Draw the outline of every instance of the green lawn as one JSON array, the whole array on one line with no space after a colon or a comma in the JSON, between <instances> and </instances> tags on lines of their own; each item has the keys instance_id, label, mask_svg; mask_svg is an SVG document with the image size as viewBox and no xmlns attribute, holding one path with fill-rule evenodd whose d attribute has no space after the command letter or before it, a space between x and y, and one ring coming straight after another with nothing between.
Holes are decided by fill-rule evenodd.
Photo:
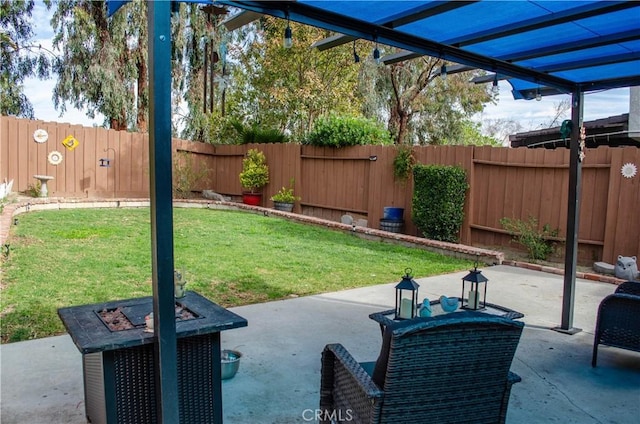
<instances>
[{"instance_id":1,"label":"green lawn","mask_svg":"<svg viewBox=\"0 0 640 424\"><path fill-rule=\"evenodd\" d=\"M223 306L233 306L399 281L408 266L416 278L468 269L472 263L418 249L361 239L351 234L245 212L175 208L174 213L174 261L177 269L185 269L188 281L187 289L195 290ZM19 224L12 227L9 253L4 252L2 263L2 288L0 300L1 336L3 343L60 334L65 330L56 313L59 307L95 303L151 295L150 209L136 209L79 209L33 212L19 215Z\"/></svg>"}]
</instances>

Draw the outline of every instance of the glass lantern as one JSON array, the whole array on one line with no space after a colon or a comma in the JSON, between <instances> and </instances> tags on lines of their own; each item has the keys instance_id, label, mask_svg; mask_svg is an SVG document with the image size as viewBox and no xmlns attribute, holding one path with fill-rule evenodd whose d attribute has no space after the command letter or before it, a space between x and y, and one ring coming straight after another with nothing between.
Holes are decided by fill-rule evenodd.
<instances>
[{"instance_id":1,"label":"glass lantern","mask_svg":"<svg viewBox=\"0 0 640 424\"><path fill-rule=\"evenodd\" d=\"M402 279L395 287L396 292L395 311L395 320L410 319L416 317L417 313L418 292L419 284L414 281L411 275L412 269L407 268Z\"/></svg>"},{"instance_id":2,"label":"glass lantern","mask_svg":"<svg viewBox=\"0 0 640 424\"><path fill-rule=\"evenodd\" d=\"M478 262L476 262L473 270L470 270L469 274L462 278L462 285L461 308L469 310L481 310L486 308L486 291L488 279L477 269Z\"/></svg>"}]
</instances>

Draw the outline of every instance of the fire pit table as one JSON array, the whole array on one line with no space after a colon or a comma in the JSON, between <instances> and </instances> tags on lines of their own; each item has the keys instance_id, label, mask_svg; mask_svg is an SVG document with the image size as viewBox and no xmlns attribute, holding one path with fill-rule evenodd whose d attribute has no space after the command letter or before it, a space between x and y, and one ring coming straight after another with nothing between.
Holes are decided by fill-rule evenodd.
<instances>
[{"instance_id":1,"label":"fire pit table","mask_svg":"<svg viewBox=\"0 0 640 424\"><path fill-rule=\"evenodd\" d=\"M131 423L149 424L157 422L156 411L154 353L154 334L146 330L145 317L152 312L152 296L97 304L60 308L58 314L82 356L86 415L91 424ZM176 299L176 319L179 405L181 423L222 423L222 399L220 331L247 326L247 320L190 290L183 299Z\"/></svg>"}]
</instances>

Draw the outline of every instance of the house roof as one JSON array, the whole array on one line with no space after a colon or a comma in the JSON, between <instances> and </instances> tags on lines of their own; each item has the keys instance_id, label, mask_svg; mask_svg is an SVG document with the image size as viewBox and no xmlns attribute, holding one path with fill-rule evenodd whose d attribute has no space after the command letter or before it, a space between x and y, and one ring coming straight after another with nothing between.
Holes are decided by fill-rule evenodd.
<instances>
[{"instance_id":1,"label":"house roof","mask_svg":"<svg viewBox=\"0 0 640 424\"><path fill-rule=\"evenodd\" d=\"M585 146L588 148L594 148L600 146L609 146L613 147L624 146L633 146L640 147L640 141L631 137L629 126L629 114L623 114L605 118L583 122L587 136L585 140ZM519 133L509 136L509 139L511 147L548 148L552 149L569 147L569 139L563 139L560 132L561 126Z\"/></svg>"}]
</instances>

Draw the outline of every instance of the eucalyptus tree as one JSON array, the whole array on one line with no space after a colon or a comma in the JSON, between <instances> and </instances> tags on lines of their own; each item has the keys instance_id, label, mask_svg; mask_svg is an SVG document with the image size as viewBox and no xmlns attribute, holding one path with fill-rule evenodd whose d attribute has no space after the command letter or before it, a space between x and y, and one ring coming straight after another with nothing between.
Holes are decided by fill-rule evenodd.
<instances>
[{"instance_id":1,"label":"eucalyptus tree","mask_svg":"<svg viewBox=\"0 0 640 424\"><path fill-rule=\"evenodd\" d=\"M33 105L24 93L24 82L28 77L48 78L50 71L51 63L55 58L52 53L41 46L34 43L33 39L34 35L33 24L31 20L34 8L34 0L1 0L0 5L0 61L2 65L0 69L0 115L13 115L33 119L34 115ZM50 1L46 0L44 4L49 5Z\"/></svg>"},{"instance_id":2,"label":"eucalyptus tree","mask_svg":"<svg viewBox=\"0 0 640 424\"><path fill-rule=\"evenodd\" d=\"M468 81L479 71L470 71L448 75L441 73L443 62L437 58L424 56L415 59L384 66L367 61L360 89L365 100L364 113L387 119L389 130L394 138L396 144L462 144L469 129L469 122L472 115L482 110L485 103L493 100L486 86L473 84Z\"/></svg>"},{"instance_id":3,"label":"eucalyptus tree","mask_svg":"<svg viewBox=\"0 0 640 424\"><path fill-rule=\"evenodd\" d=\"M55 107L65 111L67 103L87 111L88 116L93 117L98 113L105 115L105 124L113 129L147 131L149 102L147 1L136 0L126 4L115 14L107 19L105 1L75 0L60 0L52 21L55 33L54 46L62 51L62 57L55 69L59 77L54 90ZM224 30L218 25L223 9L182 2L177 4L172 14L172 110L178 118L174 120L173 130L176 135L181 127L183 137L198 140L206 138L208 115L215 106L211 102L208 112L205 107L214 96L213 90L207 98L204 88L209 75L213 75L214 57L224 56L220 51L224 44Z\"/></svg>"},{"instance_id":4,"label":"eucalyptus tree","mask_svg":"<svg viewBox=\"0 0 640 424\"><path fill-rule=\"evenodd\" d=\"M127 4L118 12L108 19L105 2L101 1L79 0L59 0L52 19L54 33L53 46L61 52L61 56L54 69L58 77L53 93L54 107L64 113L68 104L85 111L91 119L98 113L105 115L105 125L113 129L147 131L148 95L147 47L146 2L136 1Z\"/></svg>"},{"instance_id":5,"label":"eucalyptus tree","mask_svg":"<svg viewBox=\"0 0 640 424\"><path fill-rule=\"evenodd\" d=\"M179 125L182 129L181 134L183 138L199 141L213 141L208 127L213 116L224 115L224 98L228 81L224 74L228 66L227 51L230 40L229 35L224 26L220 25L228 10L218 7L183 3L178 13L174 13L172 25L173 37L173 70L174 108L180 117Z\"/></svg>"}]
</instances>

